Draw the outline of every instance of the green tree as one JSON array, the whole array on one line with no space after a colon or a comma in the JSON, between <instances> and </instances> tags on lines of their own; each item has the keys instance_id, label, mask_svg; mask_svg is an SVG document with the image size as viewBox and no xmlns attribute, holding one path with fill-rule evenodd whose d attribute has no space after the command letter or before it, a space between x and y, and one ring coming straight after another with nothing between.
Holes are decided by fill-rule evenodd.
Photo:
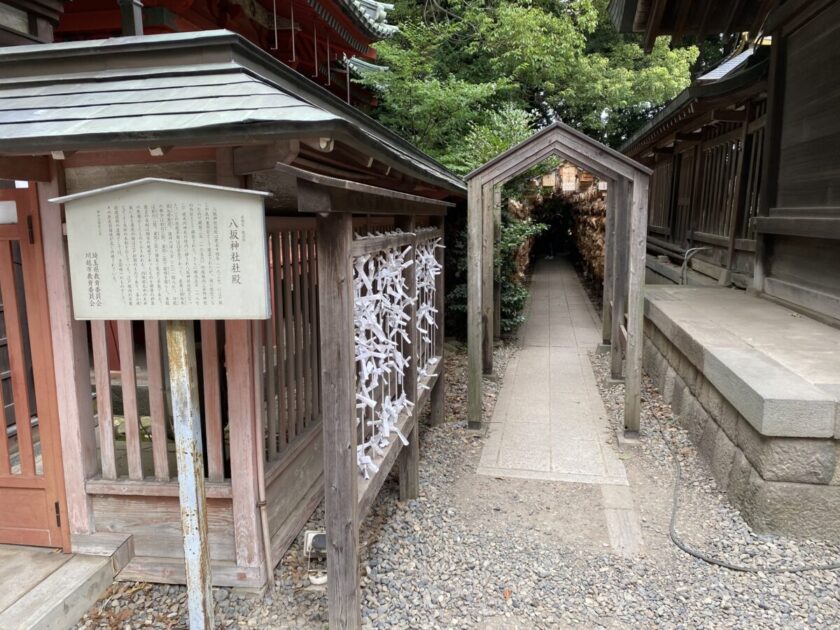
<instances>
[{"instance_id":1,"label":"green tree","mask_svg":"<svg viewBox=\"0 0 840 630\"><path fill-rule=\"evenodd\" d=\"M531 112L532 128L558 118L595 137L617 145L689 83L691 68L698 54L695 46L671 50L667 37L658 39L651 55L644 55L638 37L615 33L606 11L607 0L401 0L392 16L401 29L397 36L376 45L380 60L389 70L366 75L362 81L375 90L379 102L372 115L459 172L477 161L465 155L465 140L472 134L492 136L501 118L510 117L512 112ZM479 141L475 148L489 146ZM520 134L511 134L512 143Z\"/></svg>"}]
</instances>

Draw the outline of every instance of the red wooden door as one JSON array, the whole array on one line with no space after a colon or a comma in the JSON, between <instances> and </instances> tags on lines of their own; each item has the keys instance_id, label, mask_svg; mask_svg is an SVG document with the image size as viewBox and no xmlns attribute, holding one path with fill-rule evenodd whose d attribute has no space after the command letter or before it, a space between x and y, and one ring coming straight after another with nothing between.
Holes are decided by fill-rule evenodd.
<instances>
[{"instance_id":1,"label":"red wooden door","mask_svg":"<svg viewBox=\"0 0 840 630\"><path fill-rule=\"evenodd\" d=\"M65 514L63 481L45 272L37 208L37 193L33 188L23 189L0 189L0 344L0 472L0 543L6 543L69 548Z\"/></svg>"}]
</instances>

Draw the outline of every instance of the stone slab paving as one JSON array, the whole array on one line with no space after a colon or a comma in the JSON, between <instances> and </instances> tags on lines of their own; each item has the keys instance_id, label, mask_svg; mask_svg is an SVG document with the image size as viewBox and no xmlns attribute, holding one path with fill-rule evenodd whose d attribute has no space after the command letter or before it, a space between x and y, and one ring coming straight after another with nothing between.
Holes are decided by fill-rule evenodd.
<instances>
[{"instance_id":1,"label":"stone slab paving","mask_svg":"<svg viewBox=\"0 0 840 630\"><path fill-rule=\"evenodd\" d=\"M613 547L623 554L632 555L639 552L641 532L624 465L609 440L611 430L588 355L600 342L600 321L571 264L565 259L539 261L533 276L526 321L520 333L521 347L506 369L477 472L482 475L573 483L599 484L602 488L604 511Z\"/></svg>"}]
</instances>

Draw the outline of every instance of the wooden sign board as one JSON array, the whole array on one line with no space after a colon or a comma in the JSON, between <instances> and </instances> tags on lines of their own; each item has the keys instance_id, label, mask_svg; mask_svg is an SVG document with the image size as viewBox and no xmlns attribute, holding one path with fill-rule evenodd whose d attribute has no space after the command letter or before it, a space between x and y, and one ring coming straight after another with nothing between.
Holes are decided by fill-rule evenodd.
<instances>
[{"instance_id":1,"label":"wooden sign board","mask_svg":"<svg viewBox=\"0 0 840 630\"><path fill-rule=\"evenodd\" d=\"M71 285L75 318L80 319L182 320L203 319L267 319L270 315L267 252L264 216L264 198L269 193L161 179L149 178L50 200L65 204Z\"/></svg>"}]
</instances>

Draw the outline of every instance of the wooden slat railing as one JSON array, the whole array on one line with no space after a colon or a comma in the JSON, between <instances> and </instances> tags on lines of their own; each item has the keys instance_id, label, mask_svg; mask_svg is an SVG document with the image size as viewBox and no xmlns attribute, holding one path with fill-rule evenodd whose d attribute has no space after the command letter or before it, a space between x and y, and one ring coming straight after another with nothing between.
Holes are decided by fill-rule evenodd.
<instances>
[{"instance_id":1,"label":"wooden slat railing","mask_svg":"<svg viewBox=\"0 0 840 630\"><path fill-rule=\"evenodd\" d=\"M267 231L272 302L272 315L263 325L263 413L265 429L265 458L269 464L279 461L299 436L303 435L320 420L320 385L318 307L318 287L315 220L270 218L267 222Z\"/></svg>"},{"instance_id":2,"label":"wooden slat railing","mask_svg":"<svg viewBox=\"0 0 840 630\"><path fill-rule=\"evenodd\" d=\"M160 321L143 321L142 327L131 321L108 322L99 320L91 322L91 338L93 365L93 386L95 390L101 480L108 482L175 482L174 442L168 392L168 377L166 369L166 351ZM202 403L201 413L208 480L218 482L226 481L226 454L222 397L224 372L222 364L219 324L214 321L202 321L196 343L201 355L199 374ZM119 357L119 371L109 364L109 350L111 355ZM114 325L117 331L116 354L113 337L108 332Z\"/></svg>"}]
</instances>

